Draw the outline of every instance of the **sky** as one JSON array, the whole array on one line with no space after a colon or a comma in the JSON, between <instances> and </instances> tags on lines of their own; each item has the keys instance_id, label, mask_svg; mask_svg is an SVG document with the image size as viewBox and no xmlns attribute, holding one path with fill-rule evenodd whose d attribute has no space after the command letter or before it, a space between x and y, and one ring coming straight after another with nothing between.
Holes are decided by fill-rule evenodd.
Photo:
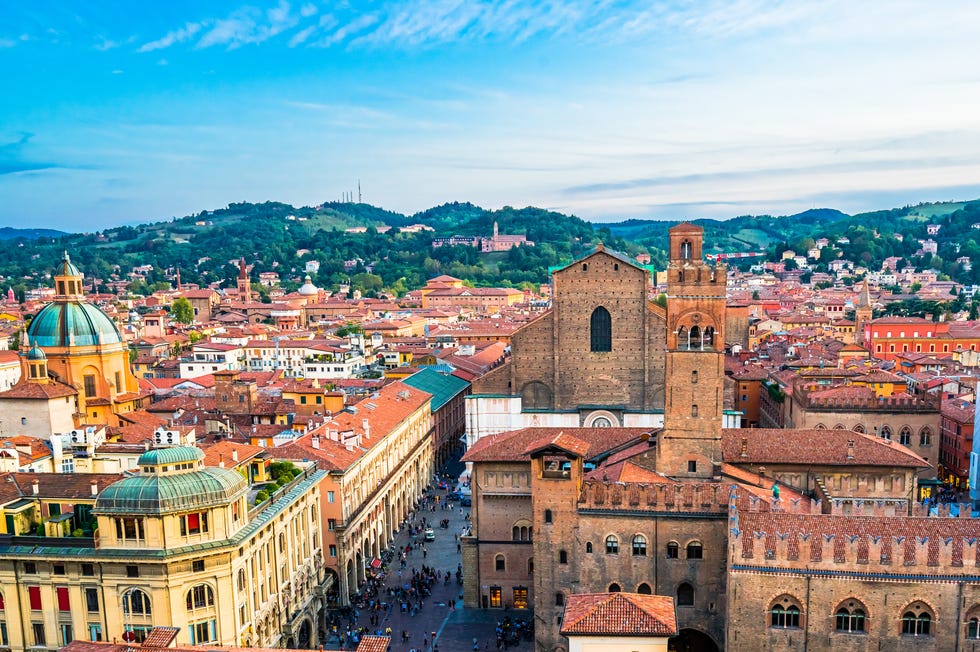
<instances>
[{"instance_id":1,"label":"sky","mask_svg":"<svg viewBox=\"0 0 980 652\"><path fill-rule=\"evenodd\" d=\"M475 0L195 2L178 0L137 2L14 0L0 5L0 225L85 231L183 216L241 201L280 201L307 206L359 195L365 203L408 214L451 201L469 201L488 208L540 206L603 222L634 218L686 219L756 214L785 215L816 207L832 207L849 213L926 202L980 198L980 2L777 1Z\"/></svg>"}]
</instances>

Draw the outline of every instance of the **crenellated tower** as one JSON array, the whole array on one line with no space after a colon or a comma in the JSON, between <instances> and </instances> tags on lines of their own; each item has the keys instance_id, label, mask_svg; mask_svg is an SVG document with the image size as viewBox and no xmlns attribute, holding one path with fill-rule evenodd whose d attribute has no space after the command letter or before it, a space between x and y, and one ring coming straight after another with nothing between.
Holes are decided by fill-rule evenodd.
<instances>
[{"instance_id":1,"label":"crenellated tower","mask_svg":"<svg viewBox=\"0 0 980 652\"><path fill-rule=\"evenodd\" d=\"M702 257L703 228L683 222L669 229L669 261L667 271L666 391L664 428L659 438L657 467L659 472L678 478L709 478L714 474L714 466L721 463L721 438L722 434L726 292L726 267L720 264L708 265Z\"/></svg>"}]
</instances>

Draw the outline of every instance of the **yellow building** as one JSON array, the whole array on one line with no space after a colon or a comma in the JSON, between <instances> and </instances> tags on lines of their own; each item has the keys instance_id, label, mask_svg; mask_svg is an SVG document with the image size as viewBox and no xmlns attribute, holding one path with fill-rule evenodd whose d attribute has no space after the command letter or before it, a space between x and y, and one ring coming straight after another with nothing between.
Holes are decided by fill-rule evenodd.
<instances>
[{"instance_id":1,"label":"yellow building","mask_svg":"<svg viewBox=\"0 0 980 652\"><path fill-rule=\"evenodd\" d=\"M318 631L317 618L330 577L324 573L319 524L319 485L324 473L309 468L277 492L276 499L252 505L248 482L237 469L204 467L204 452L190 445L149 450L139 458L140 472L102 488L93 483L91 515L98 527L92 536L66 537L53 530L42 546L22 537L26 516L14 516L15 535L0 542L0 633L3 646L15 651L62 647L73 639L141 641L155 625L179 627L177 644L255 647L316 647ZM38 488L13 501L9 509L27 509L47 492ZM68 521L78 518L62 505L59 517ZM35 525L43 518L41 505L34 510Z\"/></svg>"},{"instance_id":2,"label":"yellow building","mask_svg":"<svg viewBox=\"0 0 980 652\"><path fill-rule=\"evenodd\" d=\"M117 415L139 409L149 402L149 395L141 392L136 378L130 370L127 347L113 321L98 307L86 301L82 287L82 273L71 263L67 251L55 276L55 300L41 309L31 322L28 332L30 344L39 348L46 354L48 373L56 380L79 390L79 422L120 425Z\"/></svg>"}]
</instances>

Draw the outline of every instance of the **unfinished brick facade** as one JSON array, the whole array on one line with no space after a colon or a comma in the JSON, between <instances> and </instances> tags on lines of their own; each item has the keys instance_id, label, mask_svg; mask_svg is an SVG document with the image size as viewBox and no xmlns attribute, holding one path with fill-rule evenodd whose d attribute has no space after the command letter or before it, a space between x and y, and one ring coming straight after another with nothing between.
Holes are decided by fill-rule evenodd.
<instances>
[{"instance_id":1,"label":"unfinished brick facade","mask_svg":"<svg viewBox=\"0 0 980 652\"><path fill-rule=\"evenodd\" d=\"M544 410L580 410L585 418L596 409L604 408L612 414L620 426L623 411L648 411L663 408L665 317L663 309L649 300L649 276L647 271L624 257L606 251L600 246L594 253L553 273L553 309L516 332L511 339L512 360L473 383L473 394L521 395L523 409Z\"/></svg>"}]
</instances>

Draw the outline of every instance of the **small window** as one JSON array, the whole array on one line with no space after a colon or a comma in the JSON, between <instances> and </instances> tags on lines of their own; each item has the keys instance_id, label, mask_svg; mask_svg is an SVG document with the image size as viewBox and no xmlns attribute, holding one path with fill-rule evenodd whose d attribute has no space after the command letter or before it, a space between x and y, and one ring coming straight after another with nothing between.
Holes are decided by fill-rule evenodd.
<instances>
[{"instance_id":1,"label":"small window","mask_svg":"<svg viewBox=\"0 0 980 652\"><path fill-rule=\"evenodd\" d=\"M567 564L568 562L568 554L566 550L560 550L559 553L559 564Z\"/></svg>"},{"instance_id":2,"label":"small window","mask_svg":"<svg viewBox=\"0 0 980 652\"><path fill-rule=\"evenodd\" d=\"M63 564L53 564L53 574L58 575L66 575L65 565Z\"/></svg>"},{"instance_id":3,"label":"small window","mask_svg":"<svg viewBox=\"0 0 980 652\"><path fill-rule=\"evenodd\" d=\"M650 585L646 583L641 583L637 588L637 593L639 594L648 595L652 595L652 590Z\"/></svg>"},{"instance_id":4,"label":"small window","mask_svg":"<svg viewBox=\"0 0 980 652\"><path fill-rule=\"evenodd\" d=\"M677 606L694 606L694 589L689 583L682 583L677 590Z\"/></svg>"},{"instance_id":5,"label":"small window","mask_svg":"<svg viewBox=\"0 0 980 652\"><path fill-rule=\"evenodd\" d=\"M698 417L699 413L699 409L697 404L692 404L691 415L693 417Z\"/></svg>"},{"instance_id":6,"label":"small window","mask_svg":"<svg viewBox=\"0 0 980 652\"><path fill-rule=\"evenodd\" d=\"M139 567L135 565L126 565L126 573L127 577L132 578L136 578L140 577Z\"/></svg>"},{"instance_id":7,"label":"small window","mask_svg":"<svg viewBox=\"0 0 980 652\"><path fill-rule=\"evenodd\" d=\"M632 540L632 552L633 556L646 556L647 546L647 539L642 535L635 535Z\"/></svg>"},{"instance_id":8,"label":"small window","mask_svg":"<svg viewBox=\"0 0 980 652\"><path fill-rule=\"evenodd\" d=\"M621 592L621 586L617 583L612 583L608 588L608 592L611 593Z\"/></svg>"},{"instance_id":9,"label":"small window","mask_svg":"<svg viewBox=\"0 0 980 652\"><path fill-rule=\"evenodd\" d=\"M696 473L697 471L697 462L694 460L689 460L688 463L688 472L691 473Z\"/></svg>"},{"instance_id":10,"label":"small window","mask_svg":"<svg viewBox=\"0 0 980 652\"><path fill-rule=\"evenodd\" d=\"M505 571L506 567L505 559L503 555L496 555L495 560L495 570L499 572Z\"/></svg>"},{"instance_id":11,"label":"small window","mask_svg":"<svg viewBox=\"0 0 980 652\"><path fill-rule=\"evenodd\" d=\"M606 554L618 554L619 550L618 539L615 535L608 535L605 541Z\"/></svg>"},{"instance_id":12,"label":"small window","mask_svg":"<svg viewBox=\"0 0 980 652\"><path fill-rule=\"evenodd\" d=\"M668 542L666 550L666 559L675 559L679 558L679 546L677 542Z\"/></svg>"},{"instance_id":13,"label":"small window","mask_svg":"<svg viewBox=\"0 0 980 652\"><path fill-rule=\"evenodd\" d=\"M552 510L548 509L547 508L544 512L544 522L548 524L552 523L553 521L553 517Z\"/></svg>"},{"instance_id":14,"label":"small window","mask_svg":"<svg viewBox=\"0 0 980 652\"><path fill-rule=\"evenodd\" d=\"M703 559L703 550L702 546L700 542L692 542L687 545L686 551L686 555L688 559Z\"/></svg>"},{"instance_id":15,"label":"small window","mask_svg":"<svg viewBox=\"0 0 980 652\"><path fill-rule=\"evenodd\" d=\"M619 271L619 267L618 263L614 263L614 271Z\"/></svg>"},{"instance_id":16,"label":"small window","mask_svg":"<svg viewBox=\"0 0 980 652\"><path fill-rule=\"evenodd\" d=\"M917 614L911 611L903 613L902 620L902 634L910 636L929 636L931 627L931 616L927 613L921 613Z\"/></svg>"},{"instance_id":17,"label":"small window","mask_svg":"<svg viewBox=\"0 0 980 652\"><path fill-rule=\"evenodd\" d=\"M95 574L94 569L94 565L90 563L83 563L81 566L81 574L84 576L94 576Z\"/></svg>"},{"instance_id":18,"label":"small window","mask_svg":"<svg viewBox=\"0 0 980 652\"><path fill-rule=\"evenodd\" d=\"M697 384L698 382L698 371L694 369L691 373L691 383L693 384Z\"/></svg>"},{"instance_id":19,"label":"small window","mask_svg":"<svg viewBox=\"0 0 980 652\"><path fill-rule=\"evenodd\" d=\"M593 547L591 542L587 542L586 545L586 553L591 554L593 551Z\"/></svg>"},{"instance_id":20,"label":"small window","mask_svg":"<svg viewBox=\"0 0 980 652\"><path fill-rule=\"evenodd\" d=\"M588 270L588 265L585 263L583 263L582 266L582 271L585 272Z\"/></svg>"},{"instance_id":21,"label":"small window","mask_svg":"<svg viewBox=\"0 0 980 652\"><path fill-rule=\"evenodd\" d=\"M24 562L24 572L27 574L37 574L36 564L33 562Z\"/></svg>"},{"instance_id":22,"label":"small window","mask_svg":"<svg viewBox=\"0 0 980 652\"><path fill-rule=\"evenodd\" d=\"M204 560L192 560L192 572L204 572Z\"/></svg>"}]
</instances>

